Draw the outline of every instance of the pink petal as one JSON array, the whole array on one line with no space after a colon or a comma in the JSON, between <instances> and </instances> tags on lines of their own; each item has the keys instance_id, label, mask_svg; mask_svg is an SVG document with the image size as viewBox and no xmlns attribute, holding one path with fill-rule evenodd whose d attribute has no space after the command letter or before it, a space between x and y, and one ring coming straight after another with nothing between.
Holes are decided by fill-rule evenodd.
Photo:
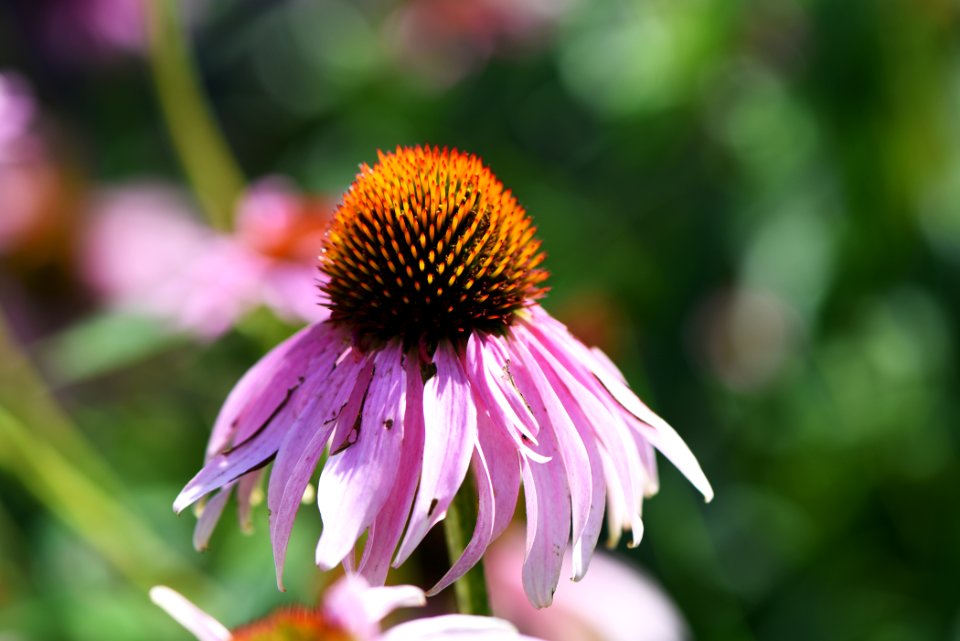
<instances>
[{"instance_id":1,"label":"pink petal","mask_svg":"<svg viewBox=\"0 0 960 641\"><path fill-rule=\"evenodd\" d=\"M469 338L466 350L467 374L498 426L516 429L531 442L536 444L537 422L515 388L509 374L509 363L499 360L494 347L496 340L492 337L482 338L480 334L475 332ZM506 394L502 385L512 393ZM509 400L508 396L513 397L513 401Z\"/></svg>"},{"instance_id":2,"label":"pink petal","mask_svg":"<svg viewBox=\"0 0 960 641\"><path fill-rule=\"evenodd\" d=\"M311 326L299 334L296 341L287 341L288 351L278 359L275 369L262 371L272 373L272 378L260 385L260 391L253 394L250 400L233 420L237 427L233 437L234 447L209 459L204 467L185 487L175 501L174 509L178 512L213 490L266 463L275 455L289 428L314 399L316 390L326 382L327 374L340 354L344 339L341 331L328 323ZM298 389L306 383L306 389ZM313 374L306 379L307 372Z\"/></svg>"},{"instance_id":3,"label":"pink petal","mask_svg":"<svg viewBox=\"0 0 960 641\"><path fill-rule=\"evenodd\" d=\"M324 600L323 613L326 618L358 641L372 641L380 638L378 622L397 608L422 606L426 602L423 591L411 585L371 588L363 578L355 575L348 575L335 583L328 591Z\"/></svg>"},{"instance_id":4,"label":"pink petal","mask_svg":"<svg viewBox=\"0 0 960 641\"><path fill-rule=\"evenodd\" d=\"M326 322L307 327L302 339L291 345L290 349L279 362L271 377L260 393L253 397L238 417L239 422L232 444L233 448L253 437L266 422L273 420L284 420L289 423L311 402L315 389L325 384L326 374L332 371L336 360L344 352L346 339L343 331ZM297 393L306 381L311 389ZM287 414L281 417L281 411Z\"/></svg>"},{"instance_id":5,"label":"pink petal","mask_svg":"<svg viewBox=\"0 0 960 641\"><path fill-rule=\"evenodd\" d=\"M635 420L630 423L645 436L651 436L648 440L670 460L704 496L707 501L712 500L713 491L694 455L673 428L646 406L624 383L622 375L614 368L608 359L598 359L591 351L569 334L564 326L550 317L541 309L536 314L536 325L529 323L525 324L535 335L550 337L542 341L546 345L561 346L579 361L585 364L616 403L633 417L652 429L647 430L641 429Z\"/></svg>"},{"instance_id":6,"label":"pink petal","mask_svg":"<svg viewBox=\"0 0 960 641\"><path fill-rule=\"evenodd\" d=\"M714 496L713 490L697 460L686 444L676 431L664 421L650 411L648 416L658 419L653 425L643 420L636 421L631 424L644 438L667 458L701 493L704 497L705 501L710 502Z\"/></svg>"},{"instance_id":7,"label":"pink petal","mask_svg":"<svg viewBox=\"0 0 960 641\"><path fill-rule=\"evenodd\" d=\"M437 584L427 592L427 596L432 596L440 592L461 577L481 559L493 536L494 519L495 515L494 492L488 466L482 451L478 448L474 452L473 461L478 497L478 505L476 523L474 531L470 541L459 558Z\"/></svg>"},{"instance_id":8,"label":"pink petal","mask_svg":"<svg viewBox=\"0 0 960 641\"><path fill-rule=\"evenodd\" d=\"M592 395L580 385L574 376L569 372L541 345L533 337L527 336L530 341L530 345L550 384L555 390L564 390L562 403L579 434L587 452L590 469L592 491L588 516L581 538L573 537L573 578L578 581L583 578L587 570L592 553L596 546L602 527L606 494L606 482L597 443L595 426L603 424L592 423L581 407L592 407L596 401Z\"/></svg>"},{"instance_id":9,"label":"pink petal","mask_svg":"<svg viewBox=\"0 0 960 641\"><path fill-rule=\"evenodd\" d=\"M514 368L514 379L541 425L550 427L557 441L557 448L565 469L570 498L572 521L572 539L574 546L580 550L584 549L583 536L593 536L586 529L593 513L598 511L602 515L603 506L602 499L599 506L591 506L594 499L594 476L586 446L565 408L565 404L572 401L558 381L552 381L542 368L536 356L530 353L524 343L528 338L521 327L516 327L513 334L520 338L511 345L523 366ZM564 392L564 400L558 396L558 392ZM542 440L545 431L542 426L540 434Z\"/></svg>"},{"instance_id":10,"label":"pink petal","mask_svg":"<svg viewBox=\"0 0 960 641\"><path fill-rule=\"evenodd\" d=\"M287 546L295 518L307 485L312 477L332 431L340 419L353 424L360 410L359 403L368 386L373 370L372 364L366 361L356 362L352 359L345 359L328 379L328 386L315 397L316 405L291 427L280 449L271 474L268 496L268 505L271 514L270 525L278 587L283 590L282 578ZM351 407L348 399L354 396L358 399Z\"/></svg>"},{"instance_id":11,"label":"pink petal","mask_svg":"<svg viewBox=\"0 0 960 641\"><path fill-rule=\"evenodd\" d=\"M419 607L426 605L426 599L424 593L421 589L411 585L403 585L388 587L371 587L364 592L361 597L367 618L374 621L379 621L398 608Z\"/></svg>"},{"instance_id":12,"label":"pink petal","mask_svg":"<svg viewBox=\"0 0 960 641\"><path fill-rule=\"evenodd\" d=\"M252 512L252 497L259 487L262 476L263 470L260 469L243 476L239 479L237 486L237 501L238 499L237 511L238 519L241 530L249 532L252 527L251 510Z\"/></svg>"},{"instance_id":13,"label":"pink petal","mask_svg":"<svg viewBox=\"0 0 960 641\"><path fill-rule=\"evenodd\" d=\"M292 394L302 383L302 379L306 374L320 368L312 363L317 359L333 359L343 348L344 334L329 324L317 324L303 329L272 350L244 375L231 392L218 415L208 447L208 457L222 452L226 447L238 445L255 434L289 401Z\"/></svg>"},{"instance_id":14,"label":"pink petal","mask_svg":"<svg viewBox=\"0 0 960 641\"><path fill-rule=\"evenodd\" d=\"M496 538L509 526L515 511L521 482L521 458L513 444L503 432L495 428L491 423L491 417L483 412L478 412L478 447L482 452L488 468L493 491L495 511L492 538Z\"/></svg>"},{"instance_id":15,"label":"pink petal","mask_svg":"<svg viewBox=\"0 0 960 641\"><path fill-rule=\"evenodd\" d=\"M207 458L212 457L227 448L238 428L243 424L258 421L257 417L243 416L245 408L251 404L253 398L261 394L270 384L277 368L289 351L304 338L311 328L304 328L271 350L244 374L228 395L217 416L207 448Z\"/></svg>"},{"instance_id":16,"label":"pink petal","mask_svg":"<svg viewBox=\"0 0 960 641\"><path fill-rule=\"evenodd\" d=\"M317 546L316 561L321 568L327 570L339 563L352 549L360 535L373 521L389 494L395 480L402 443L402 430L398 426L404 415L405 399L405 377L403 368L401 347L396 343L385 347L374 357L375 369L360 416L360 432L355 443L339 453L330 456L321 475L318 490L318 502L323 522L323 530Z\"/></svg>"},{"instance_id":17,"label":"pink petal","mask_svg":"<svg viewBox=\"0 0 960 641\"><path fill-rule=\"evenodd\" d=\"M418 358L405 358L407 389L406 414L403 421L403 449L397 473L397 480L390 496L371 527L358 571L373 585L384 584L392 556L398 545L410 512L421 471L424 444L423 385Z\"/></svg>"},{"instance_id":18,"label":"pink petal","mask_svg":"<svg viewBox=\"0 0 960 641\"><path fill-rule=\"evenodd\" d=\"M183 489L174 502L174 510L178 513L207 494L238 478L242 475L268 462L275 454L286 426L277 421L272 421L257 438L248 441L226 454L220 454L210 459L200 471Z\"/></svg>"},{"instance_id":19,"label":"pink petal","mask_svg":"<svg viewBox=\"0 0 960 641\"><path fill-rule=\"evenodd\" d=\"M223 510L233 491L234 482L226 485L211 499L204 505L194 529L193 540L193 546L198 551L203 551L207 549L209 541L215 527L222 515Z\"/></svg>"},{"instance_id":20,"label":"pink petal","mask_svg":"<svg viewBox=\"0 0 960 641\"><path fill-rule=\"evenodd\" d=\"M470 386L452 347L440 344L434 356L436 374L425 383L424 398L425 437L423 465L420 484L405 538L400 548L395 565L405 561L430 529L444 517L446 510L463 481L477 440L477 416Z\"/></svg>"},{"instance_id":21,"label":"pink petal","mask_svg":"<svg viewBox=\"0 0 960 641\"><path fill-rule=\"evenodd\" d=\"M649 455L651 448L644 442L641 447L635 433L626 422L627 414L615 404L594 376L574 356L578 354L583 357L585 349L568 350L551 341L551 334L532 331L528 335L541 348L541 353L552 355L556 373L561 375L567 387L575 397L592 431L602 443L604 455L600 457L611 489L610 535L610 545L615 545L623 528L633 532L632 546L638 546L643 529L639 514L645 490L655 483L648 475L657 469L641 462L641 454ZM605 429L594 429L603 425ZM605 469L612 465L614 469Z\"/></svg>"},{"instance_id":22,"label":"pink petal","mask_svg":"<svg viewBox=\"0 0 960 641\"><path fill-rule=\"evenodd\" d=\"M232 636L229 630L209 615L204 612L181 595L168 587L162 586L156 586L151 589L149 594L152 601L167 612L170 616L191 633L200 641L230 641Z\"/></svg>"},{"instance_id":23,"label":"pink petal","mask_svg":"<svg viewBox=\"0 0 960 641\"><path fill-rule=\"evenodd\" d=\"M372 640L378 636L379 630L378 619L373 619L368 616L362 596L369 587L365 580L360 577L348 574L331 586L326 593L322 607L324 616L336 627L348 633L350 637L362 641Z\"/></svg>"},{"instance_id":24,"label":"pink petal","mask_svg":"<svg viewBox=\"0 0 960 641\"><path fill-rule=\"evenodd\" d=\"M527 543L522 575L524 588L530 602L538 609L549 606L558 583L564 554L568 542L570 529L570 499L563 465L556 451L557 445L550 430L541 430L541 450L554 458L545 465L525 461L523 467L523 483L526 500L527 528Z\"/></svg>"}]
</instances>

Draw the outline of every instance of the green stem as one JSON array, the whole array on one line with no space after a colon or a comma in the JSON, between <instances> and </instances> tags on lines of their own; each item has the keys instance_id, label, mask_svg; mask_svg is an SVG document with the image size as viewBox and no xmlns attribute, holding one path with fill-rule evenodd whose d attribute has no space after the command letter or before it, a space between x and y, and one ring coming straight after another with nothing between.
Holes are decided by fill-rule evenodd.
<instances>
[{"instance_id":1,"label":"green stem","mask_svg":"<svg viewBox=\"0 0 960 641\"><path fill-rule=\"evenodd\" d=\"M457 561L468 544L471 532L475 523L477 510L477 494L469 482L464 482L448 509L444 522L444 527L448 552L452 564ZM483 562L481 561L456 582L454 585L459 613L486 616L491 614Z\"/></svg>"},{"instance_id":2,"label":"green stem","mask_svg":"<svg viewBox=\"0 0 960 641\"><path fill-rule=\"evenodd\" d=\"M72 528L122 574L143 589L164 581L188 581L198 586L206 583L161 537L123 503L124 486L84 435L61 410L46 384L11 337L2 318L0 318L0 467L16 478L53 514Z\"/></svg>"},{"instance_id":3,"label":"green stem","mask_svg":"<svg viewBox=\"0 0 960 641\"><path fill-rule=\"evenodd\" d=\"M199 75L193 61L177 10L177 0L148 0L150 55L155 84L167 125L184 170L211 225L218 229L227 230L231 227L235 203L243 187L244 180L226 143L200 87Z\"/></svg>"},{"instance_id":4,"label":"green stem","mask_svg":"<svg viewBox=\"0 0 960 641\"><path fill-rule=\"evenodd\" d=\"M116 499L72 465L67 458L48 444L35 438L29 429L5 409L0 406L0 465L12 472L56 515L76 531L110 563L142 590L157 583L189 580L195 584L203 581L160 538Z\"/></svg>"},{"instance_id":5,"label":"green stem","mask_svg":"<svg viewBox=\"0 0 960 641\"><path fill-rule=\"evenodd\" d=\"M118 491L123 486L115 477L91 444L60 408L48 386L23 351L19 348L4 319L0 316L0 405L22 422L31 426L33 438L48 443L55 443L64 451L68 451L73 465L83 473L110 491Z\"/></svg>"}]
</instances>

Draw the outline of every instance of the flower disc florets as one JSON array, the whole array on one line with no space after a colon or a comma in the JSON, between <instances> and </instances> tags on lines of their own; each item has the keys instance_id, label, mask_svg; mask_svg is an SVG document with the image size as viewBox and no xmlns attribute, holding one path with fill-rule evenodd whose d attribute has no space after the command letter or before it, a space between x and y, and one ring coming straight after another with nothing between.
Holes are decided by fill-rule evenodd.
<instances>
[{"instance_id":1,"label":"flower disc florets","mask_svg":"<svg viewBox=\"0 0 960 641\"><path fill-rule=\"evenodd\" d=\"M453 151L416 147L381 153L375 167L364 165L336 213L321 254L321 268L329 278L321 287L327 296L332 321L349 324L359 336L386 341L400 336L406 344L433 344L442 339L456 340L477 329L496 333L512 323L515 312L541 296L546 272L539 267L544 257L530 219L511 193L475 156Z\"/></svg>"},{"instance_id":2,"label":"flower disc florets","mask_svg":"<svg viewBox=\"0 0 960 641\"><path fill-rule=\"evenodd\" d=\"M280 610L261 620L234 630L231 641L352 641L351 635L325 620L321 612L304 608L288 608Z\"/></svg>"}]
</instances>

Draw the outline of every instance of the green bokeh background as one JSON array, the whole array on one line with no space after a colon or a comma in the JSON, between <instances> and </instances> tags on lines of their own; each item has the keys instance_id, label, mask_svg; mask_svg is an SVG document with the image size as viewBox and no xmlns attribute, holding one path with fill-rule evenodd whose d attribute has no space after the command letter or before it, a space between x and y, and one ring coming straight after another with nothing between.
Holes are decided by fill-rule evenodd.
<instances>
[{"instance_id":1,"label":"green bokeh background","mask_svg":"<svg viewBox=\"0 0 960 641\"><path fill-rule=\"evenodd\" d=\"M573 2L535 42L505 48L450 81L398 55L384 40L400 3L337 0L233 1L210 2L192 34L206 93L246 176L288 174L306 191L338 195L377 150L424 142L474 151L512 189L537 222L552 275L546 308L610 354L648 403L680 430L715 486L716 501L706 506L675 469L661 459L661 493L645 506L646 537L638 550L619 552L657 577L687 619L693 638L707 641L960 640L960 538L957 380L960 256L960 6L947 0L606 0ZM274 588L264 509L257 513L253 537L238 533L230 510L205 555L191 550L192 516L174 517L169 503L200 463L209 427L232 382L273 343L293 330L261 310L214 344L158 337L157 329L129 319L107 320L90 304L57 305L76 294L38 274L4 268L5 311L50 329L14 326L64 408L112 470L120 500L207 580L184 577L176 587L195 596L229 624L241 623L277 603L313 599L323 581L308 563L320 520L314 508L301 511L289 559L290 595ZM30 477L0 466L0 639L90 641L185 638L146 597L32 490ZM14 2L0 7L0 66L26 75L70 150L65 153L91 189L149 175L184 183L141 57L66 66L47 57L27 28L39 10Z\"/></svg>"}]
</instances>

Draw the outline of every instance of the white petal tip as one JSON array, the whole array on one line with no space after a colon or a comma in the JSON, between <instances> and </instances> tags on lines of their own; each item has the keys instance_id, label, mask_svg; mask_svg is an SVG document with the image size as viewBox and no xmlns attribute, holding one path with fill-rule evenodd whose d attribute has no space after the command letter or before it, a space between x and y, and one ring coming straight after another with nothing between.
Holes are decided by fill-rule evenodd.
<instances>
[{"instance_id":1,"label":"white petal tip","mask_svg":"<svg viewBox=\"0 0 960 641\"><path fill-rule=\"evenodd\" d=\"M179 515L187 508L197 501L201 497L194 492L190 492L184 491L176 498L173 504L173 511Z\"/></svg>"},{"instance_id":2,"label":"white petal tip","mask_svg":"<svg viewBox=\"0 0 960 641\"><path fill-rule=\"evenodd\" d=\"M151 600L154 604L159 605L167 601L173 590L165 586L155 586L150 589L148 593Z\"/></svg>"}]
</instances>

